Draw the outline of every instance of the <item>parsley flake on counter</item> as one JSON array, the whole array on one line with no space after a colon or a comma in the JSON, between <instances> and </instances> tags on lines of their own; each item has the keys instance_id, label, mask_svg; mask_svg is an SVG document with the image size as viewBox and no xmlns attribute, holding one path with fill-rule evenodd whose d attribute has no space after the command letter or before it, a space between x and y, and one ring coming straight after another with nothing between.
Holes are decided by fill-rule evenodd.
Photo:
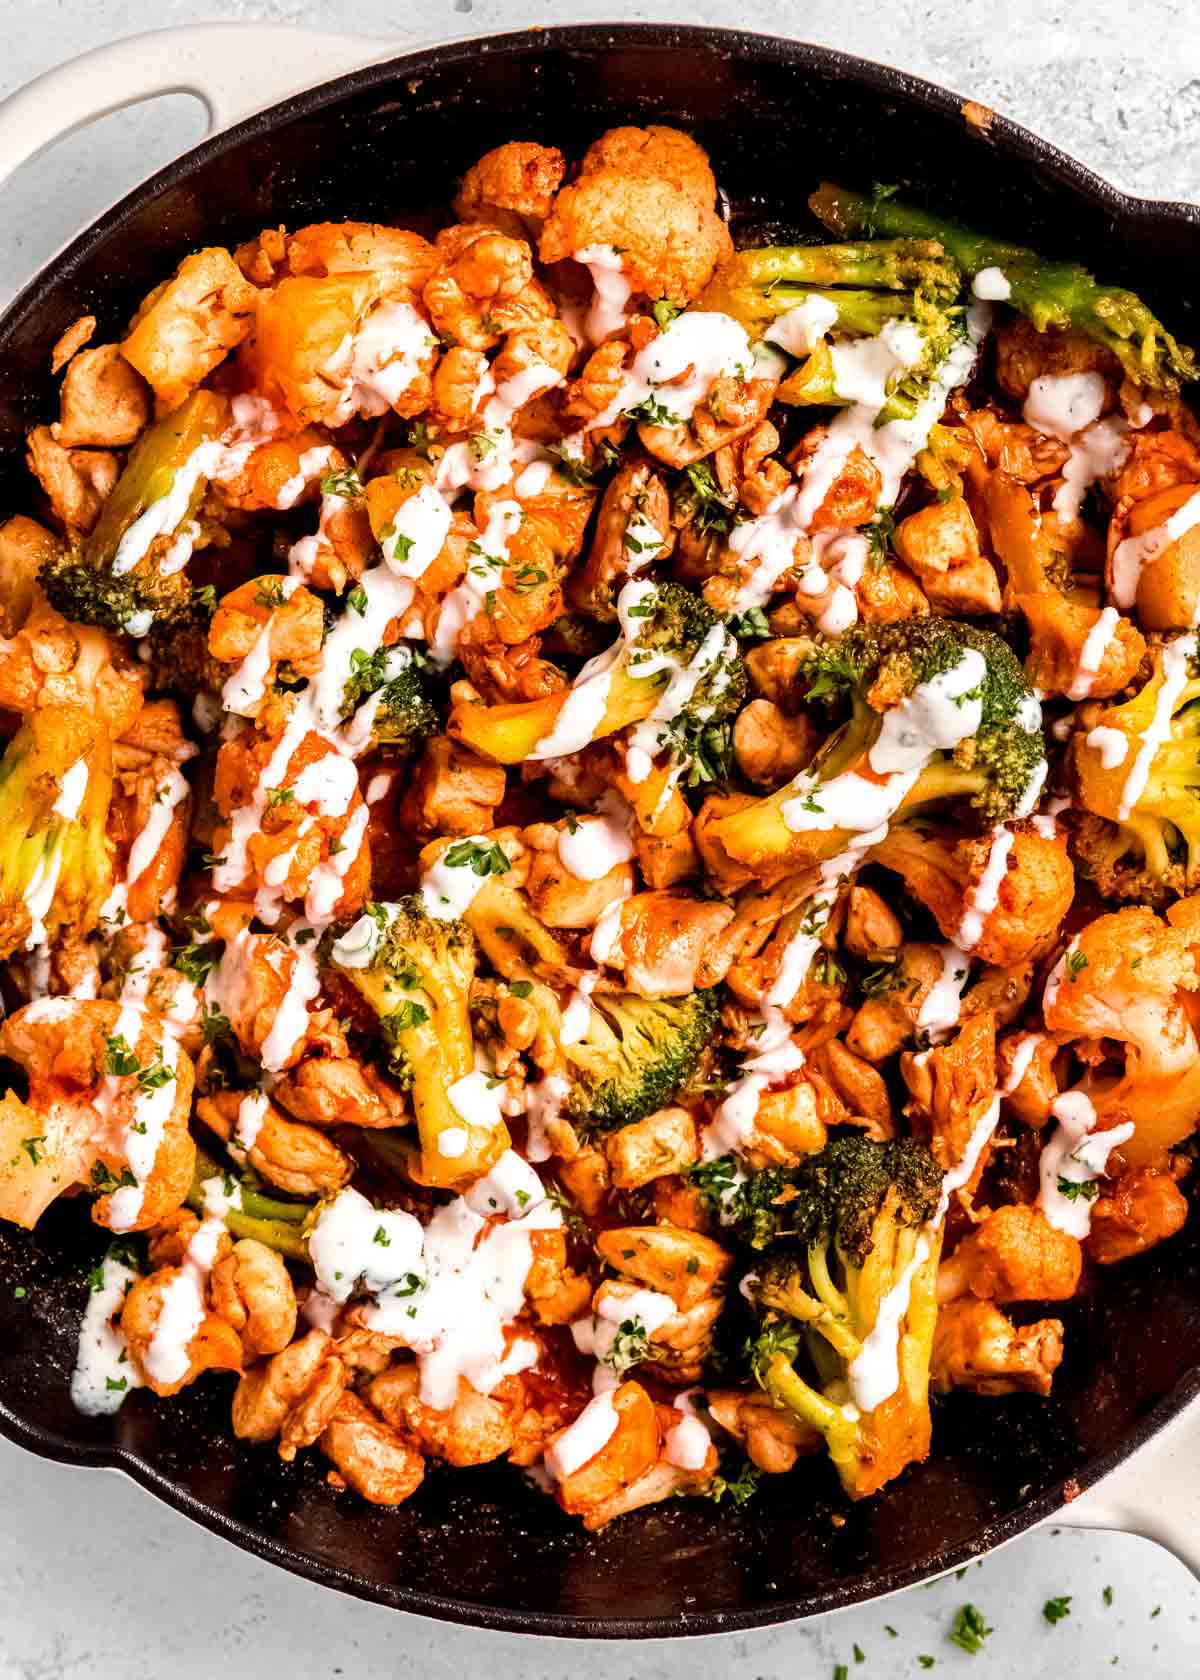
<instances>
[{"instance_id":1,"label":"parsley flake on counter","mask_svg":"<svg viewBox=\"0 0 1200 1680\"><path fill-rule=\"evenodd\" d=\"M976 1606L968 1603L957 1611L948 1639L962 1650L973 1655L981 1650L986 1639L995 1629L989 1626Z\"/></svg>"}]
</instances>

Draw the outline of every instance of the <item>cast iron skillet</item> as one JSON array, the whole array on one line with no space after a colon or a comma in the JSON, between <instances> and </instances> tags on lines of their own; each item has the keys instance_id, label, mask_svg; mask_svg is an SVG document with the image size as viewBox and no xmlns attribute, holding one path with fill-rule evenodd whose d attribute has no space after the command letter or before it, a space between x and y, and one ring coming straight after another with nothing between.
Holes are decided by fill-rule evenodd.
<instances>
[{"instance_id":1,"label":"cast iron skillet","mask_svg":"<svg viewBox=\"0 0 1200 1680\"><path fill-rule=\"evenodd\" d=\"M1065 1308L1067 1357L1051 1401L952 1399L936 1406L933 1455L865 1505L848 1505L823 1460L771 1483L744 1509L672 1501L629 1516L589 1538L507 1468L432 1474L407 1506L384 1512L327 1489L317 1454L292 1467L229 1437L230 1381L211 1377L170 1401L135 1393L114 1420L83 1418L72 1409L67 1390L89 1267L104 1245L81 1204L58 1204L31 1235L0 1226L0 1430L27 1449L72 1463L119 1467L176 1508L256 1554L312 1579L386 1604L454 1621L544 1634L631 1637L743 1629L846 1606L956 1566L1035 1524L1144 1441L1200 1389L1200 1250L1193 1227L1141 1259L1099 1274L1087 1296ZM687 126L709 150L743 242L804 224L803 197L823 176L859 186L886 179L921 201L1136 286L1175 331L1195 343L1200 254L1195 207L1132 201L1006 118L967 122L959 98L902 73L822 48L726 30L631 25L556 29L446 45L371 67L284 102L204 144L151 179L85 232L19 297L0 323L0 508L12 512L29 497L21 444L27 426L53 416L48 351L62 330L84 310L100 317L100 341L120 329L137 300L189 250L204 242L235 243L265 226L349 217L398 221L443 206L450 182L488 146L532 136L576 154L612 123L664 121Z\"/></svg>"}]
</instances>

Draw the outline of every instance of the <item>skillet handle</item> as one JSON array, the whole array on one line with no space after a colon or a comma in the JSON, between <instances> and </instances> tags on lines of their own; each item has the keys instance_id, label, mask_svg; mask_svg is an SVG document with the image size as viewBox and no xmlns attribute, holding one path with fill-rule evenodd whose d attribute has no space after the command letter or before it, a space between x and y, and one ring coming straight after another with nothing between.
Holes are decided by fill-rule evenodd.
<instances>
[{"instance_id":1,"label":"skillet handle","mask_svg":"<svg viewBox=\"0 0 1200 1680\"><path fill-rule=\"evenodd\" d=\"M9 177L19 166L70 133L115 110L162 95L183 92L196 96L207 109L209 135L295 92L396 52L397 42L283 25L214 23L156 30L120 39L50 69L0 103L0 183Z\"/></svg>"},{"instance_id":2,"label":"skillet handle","mask_svg":"<svg viewBox=\"0 0 1200 1680\"><path fill-rule=\"evenodd\" d=\"M1156 1541L1176 1556L1196 1577L1200 1579L1200 1404L1193 1402L1184 1412L1142 1447L1048 1520L1055 1527L1120 1530Z\"/></svg>"}]
</instances>

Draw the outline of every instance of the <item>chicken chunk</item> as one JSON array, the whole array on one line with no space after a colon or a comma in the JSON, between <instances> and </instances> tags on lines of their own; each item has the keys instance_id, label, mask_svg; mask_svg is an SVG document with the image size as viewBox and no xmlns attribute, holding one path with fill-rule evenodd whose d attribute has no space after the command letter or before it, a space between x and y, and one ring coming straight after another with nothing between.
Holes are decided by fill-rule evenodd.
<instances>
[{"instance_id":1,"label":"chicken chunk","mask_svg":"<svg viewBox=\"0 0 1200 1680\"><path fill-rule=\"evenodd\" d=\"M722 937L735 915L732 905L657 892L639 894L614 906L613 936L605 941L602 959L606 965L623 970L627 987L645 997L679 996L697 989L711 987L724 978L734 954Z\"/></svg>"},{"instance_id":2,"label":"chicken chunk","mask_svg":"<svg viewBox=\"0 0 1200 1680\"><path fill-rule=\"evenodd\" d=\"M1159 1169L1142 1167L1121 1174L1113 1185L1092 1204L1091 1227L1085 1246L1090 1257L1102 1264L1112 1264L1145 1250L1173 1235L1183 1227L1188 1215L1188 1203L1171 1174Z\"/></svg>"},{"instance_id":3,"label":"chicken chunk","mask_svg":"<svg viewBox=\"0 0 1200 1680\"><path fill-rule=\"evenodd\" d=\"M105 450L66 449L55 440L50 426L33 428L27 439L27 465L45 493L55 517L70 536L86 534L95 525L104 502L116 482L120 468L117 455Z\"/></svg>"},{"instance_id":4,"label":"chicken chunk","mask_svg":"<svg viewBox=\"0 0 1200 1680\"><path fill-rule=\"evenodd\" d=\"M55 441L64 448L95 447L114 449L133 444L152 416L148 386L115 343L83 350L70 361L60 391L60 419L49 428Z\"/></svg>"},{"instance_id":5,"label":"chicken chunk","mask_svg":"<svg viewBox=\"0 0 1200 1680\"><path fill-rule=\"evenodd\" d=\"M506 781L505 768L483 759L447 736L438 736L428 743L400 806L400 820L421 835L473 834L486 831L493 826L495 809L504 798Z\"/></svg>"},{"instance_id":6,"label":"chicken chunk","mask_svg":"<svg viewBox=\"0 0 1200 1680\"><path fill-rule=\"evenodd\" d=\"M400 1505L416 1491L424 1476L424 1461L418 1453L382 1420L375 1411L352 1392L341 1393L336 1406L318 1441L321 1451L331 1460L340 1479L370 1503L387 1506Z\"/></svg>"},{"instance_id":7,"label":"chicken chunk","mask_svg":"<svg viewBox=\"0 0 1200 1680\"><path fill-rule=\"evenodd\" d=\"M942 1306L937 1315L930 1370L930 1388L936 1393L945 1393L954 1388L966 1388L980 1395L995 1396L1019 1392L1048 1395L1063 1354L1063 1324L1051 1317L1017 1329L991 1301L959 1298Z\"/></svg>"},{"instance_id":8,"label":"chicken chunk","mask_svg":"<svg viewBox=\"0 0 1200 1680\"><path fill-rule=\"evenodd\" d=\"M487 1463L505 1455L514 1443L513 1411L498 1399L479 1393L464 1377L459 1380L456 1402L447 1410L439 1410L422 1400L419 1366L412 1363L394 1365L374 1378L366 1391L370 1403L392 1428L414 1443L422 1453L461 1468Z\"/></svg>"},{"instance_id":9,"label":"chicken chunk","mask_svg":"<svg viewBox=\"0 0 1200 1680\"><path fill-rule=\"evenodd\" d=\"M120 348L126 359L153 389L159 415L173 411L249 333L252 327L256 293L226 248L210 247L185 257L171 278L152 291L142 303Z\"/></svg>"},{"instance_id":10,"label":"chicken chunk","mask_svg":"<svg viewBox=\"0 0 1200 1680\"><path fill-rule=\"evenodd\" d=\"M299 1449L317 1442L336 1410L349 1375L328 1334L316 1328L269 1359L251 1367L242 1375L233 1399L232 1420L236 1437L261 1444L280 1436L279 1455L286 1461L292 1460Z\"/></svg>"}]
</instances>

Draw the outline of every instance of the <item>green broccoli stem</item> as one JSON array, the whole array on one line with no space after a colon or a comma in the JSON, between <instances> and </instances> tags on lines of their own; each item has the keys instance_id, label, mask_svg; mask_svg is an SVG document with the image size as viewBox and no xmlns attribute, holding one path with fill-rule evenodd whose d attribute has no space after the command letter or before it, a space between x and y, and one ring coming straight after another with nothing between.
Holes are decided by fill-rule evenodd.
<instances>
[{"instance_id":1,"label":"green broccoli stem","mask_svg":"<svg viewBox=\"0 0 1200 1680\"><path fill-rule=\"evenodd\" d=\"M912 290L891 293L852 289L843 290L779 285L766 292L763 301L770 312L779 317L813 297L822 298L838 309L835 329L842 336L875 337L889 321L902 317L911 318L919 313L918 299Z\"/></svg>"},{"instance_id":2,"label":"green broccoli stem","mask_svg":"<svg viewBox=\"0 0 1200 1680\"><path fill-rule=\"evenodd\" d=\"M943 286L952 292L958 289L956 276L944 259L937 241L901 239L890 241L871 240L827 246L774 246L739 251L736 260L737 282L763 288L806 283L815 287L865 287L901 291L917 286Z\"/></svg>"},{"instance_id":3,"label":"green broccoli stem","mask_svg":"<svg viewBox=\"0 0 1200 1680\"><path fill-rule=\"evenodd\" d=\"M841 1406L827 1399L799 1377L789 1359L783 1353L771 1356L760 1371L759 1381L776 1404L788 1411L799 1421L817 1429L824 1438L832 1460L838 1468L852 1457L858 1438L857 1421L847 1416Z\"/></svg>"},{"instance_id":4,"label":"green broccoli stem","mask_svg":"<svg viewBox=\"0 0 1200 1680\"><path fill-rule=\"evenodd\" d=\"M1029 248L993 239L885 195L864 196L825 182L809 200L810 208L835 236L880 236L939 241L969 282L984 269L1000 268L1011 290L1006 300L1041 332L1050 327L1077 329L1113 352L1130 378L1144 387L1171 393L1198 376L1193 351L1177 342L1134 293L1100 284L1078 264L1046 261Z\"/></svg>"},{"instance_id":5,"label":"green broccoli stem","mask_svg":"<svg viewBox=\"0 0 1200 1680\"><path fill-rule=\"evenodd\" d=\"M230 1171L198 1145L195 1169L185 1205L202 1215L206 1212L203 1185L206 1179L230 1177L234 1179L240 1190L241 1208L231 1208L224 1217L230 1233L238 1240L245 1238L257 1240L288 1258L303 1260L308 1259L307 1240L302 1228L316 1205L312 1202L287 1202L263 1195L240 1176Z\"/></svg>"}]
</instances>

